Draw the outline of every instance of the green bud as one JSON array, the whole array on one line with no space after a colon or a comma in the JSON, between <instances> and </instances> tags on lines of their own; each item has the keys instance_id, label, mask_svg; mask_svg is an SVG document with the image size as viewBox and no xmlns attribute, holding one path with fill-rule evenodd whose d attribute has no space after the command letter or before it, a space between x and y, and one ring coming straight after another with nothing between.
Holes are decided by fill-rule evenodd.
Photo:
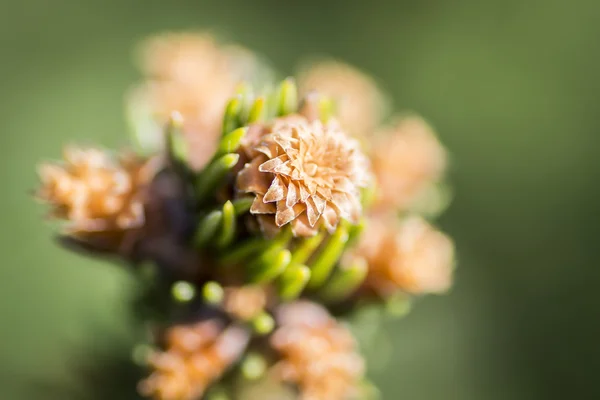
<instances>
[{"instance_id":1,"label":"green bud","mask_svg":"<svg viewBox=\"0 0 600 400\"><path fill-rule=\"evenodd\" d=\"M231 201L227 201L223 206L222 213L223 215L221 227L221 231L218 236L216 240L217 246L222 248L227 246L232 242L235 235L236 227L236 216L234 207Z\"/></svg>"},{"instance_id":2,"label":"green bud","mask_svg":"<svg viewBox=\"0 0 600 400\"><path fill-rule=\"evenodd\" d=\"M252 107L254 99L254 93L252 85L246 82L242 82L237 88L236 92L241 98L241 104L240 111L238 117L238 122L239 126L246 125L249 117L251 107Z\"/></svg>"},{"instance_id":3,"label":"green bud","mask_svg":"<svg viewBox=\"0 0 600 400\"><path fill-rule=\"evenodd\" d=\"M364 280L368 271L368 265L365 259L361 258L357 258L347 265L340 265L334 272L330 280L323 288L321 294L327 301L336 301L341 300L356 290Z\"/></svg>"},{"instance_id":4,"label":"green bud","mask_svg":"<svg viewBox=\"0 0 600 400\"><path fill-rule=\"evenodd\" d=\"M244 214L249 211L251 207L254 200L254 198L252 197L243 197L236 199L233 201L233 205L237 216Z\"/></svg>"},{"instance_id":5,"label":"green bud","mask_svg":"<svg viewBox=\"0 0 600 400\"><path fill-rule=\"evenodd\" d=\"M279 88L278 95L278 100L277 115L282 116L294 113L298 110L298 94L297 87L293 78L286 78L281 84Z\"/></svg>"},{"instance_id":6,"label":"green bud","mask_svg":"<svg viewBox=\"0 0 600 400\"><path fill-rule=\"evenodd\" d=\"M284 271L291 261L291 255L290 251L286 249L282 249L273 254L274 250L267 252L266 257L259 257L258 261L253 263L249 266L250 270L251 279L253 283L266 283L271 281L280 275Z\"/></svg>"},{"instance_id":7,"label":"green bud","mask_svg":"<svg viewBox=\"0 0 600 400\"><path fill-rule=\"evenodd\" d=\"M213 281L208 281L203 287L202 292L203 298L207 303L214 304L218 304L222 302L224 295L224 290L222 286L218 283Z\"/></svg>"},{"instance_id":8,"label":"green bud","mask_svg":"<svg viewBox=\"0 0 600 400\"><path fill-rule=\"evenodd\" d=\"M357 241L364 230L366 226L367 220L366 222L366 218L362 217L358 224L350 226L348 231L349 235L348 246L352 245Z\"/></svg>"},{"instance_id":9,"label":"green bud","mask_svg":"<svg viewBox=\"0 0 600 400\"><path fill-rule=\"evenodd\" d=\"M231 132L240 126L240 115L242 108L242 100L243 100L241 95L237 95L230 100L226 107L224 117L222 130L222 134L225 135L230 132Z\"/></svg>"},{"instance_id":10,"label":"green bud","mask_svg":"<svg viewBox=\"0 0 600 400\"><path fill-rule=\"evenodd\" d=\"M267 368L267 363L264 357L256 353L252 353L247 355L244 359L241 364L241 370L242 374L246 379L251 380L257 380L263 376Z\"/></svg>"},{"instance_id":11,"label":"green bud","mask_svg":"<svg viewBox=\"0 0 600 400\"><path fill-rule=\"evenodd\" d=\"M171 290L172 296L176 301L184 303L193 300L196 295L196 290L194 286L190 283L186 281L178 281L173 284Z\"/></svg>"},{"instance_id":12,"label":"green bud","mask_svg":"<svg viewBox=\"0 0 600 400\"><path fill-rule=\"evenodd\" d=\"M264 252L270 243L265 238L251 238L240 244L236 244L230 248L227 252L220 257L219 261L221 265L228 265L248 259L258 253Z\"/></svg>"},{"instance_id":13,"label":"green bud","mask_svg":"<svg viewBox=\"0 0 600 400\"><path fill-rule=\"evenodd\" d=\"M216 210L209 213L201 219L199 224L193 241L197 247L203 247L207 245L214 237L218 229L222 222L223 218L223 212L219 210Z\"/></svg>"},{"instance_id":14,"label":"green bud","mask_svg":"<svg viewBox=\"0 0 600 400\"><path fill-rule=\"evenodd\" d=\"M290 227L288 226L281 231L275 238L267 242L268 244L265 248L261 248L262 252L255 259L250 262L249 267L250 275L256 278L263 271L271 270L272 269L280 252L287 247L293 235Z\"/></svg>"},{"instance_id":15,"label":"green bud","mask_svg":"<svg viewBox=\"0 0 600 400\"><path fill-rule=\"evenodd\" d=\"M250 124L262 121L265 119L266 113L266 101L264 97L258 97L254 102L250 109L247 123Z\"/></svg>"},{"instance_id":16,"label":"green bud","mask_svg":"<svg viewBox=\"0 0 600 400\"><path fill-rule=\"evenodd\" d=\"M348 241L349 237L346 221L343 221L339 224L337 229L317 256L314 262L310 265L311 269L311 277L308 286L309 288L314 289L322 285L329 276L332 270L338 261Z\"/></svg>"},{"instance_id":17,"label":"green bud","mask_svg":"<svg viewBox=\"0 0 600 400\"><path fill-rule=\"evenodd\" d=\"M183 135L182 129L183 125L183 118L179 112L173 112L167 125L166 133L168 154L171 159L182 164L187 165L188 151L187 143Z\"/></svg>"},{"instance_id":18,"label":"green bud","mask_svg":"<svg viewBox=\"0 0 600 400\"><path fill-rule=\"evenodd\" d=\"M331 98L325 97L320 97L318 102L319 114L321 121L324 123L328 122L335 114L335 104Z\"/></svg>"},{"instance_id":19,"label":"green bud","mask_svg":"<svg viewBox=\"0 0 600 400\"><path fill-rule=\"evenodd\" d=\"M313 254L313 253L319 246L322 242L326 234L322 231L313 236L302 240L298 245L293 251L292 258L292 264L305 264Z\"/></svg>"},{"instance_id":20,"label":"green bud","mask_svg":"<svg viewBox=\"0 0 600 400\"><path fill-rule=\"evenodd\" d=\"M216 154L216 158L225 154L235 152L239 147L248 130L248 127L242 127L234 130L224 135L221 140Z\"/></svg>"},{"instance_id":21,"label":"green bud","mask_svg":"<svg viewBox=\"0 0 600 400\"><path fill-rule=\"evenodd\" d=\"M256 333L260 335L264 335L269 334L273 330L275 326L275 322L271 316L271 315L265 312L262 312L252 320L252 325Z\"/></svg>"},{"instance_id":22,"label":"green bud","mask_svg":"<svg viewBox=\"0 0 600 400\"><path fill-rule=\"evenodd\" d=\"M311 274L310 270L307 266L303 265L291 264L282 274L279 279L279 294L284 301L290 301L296 299L301 293L307 284Z\"/></svg>"},{"instance_id":23,"label":"green bud","mask_svg":"<svg viewBox=\"0 0 600 400\"><path fill-rule=\"evenodd\" d=\"M237 163L239 159L239 154L231 153L222 156L212 161L202 172L197 179L196 184L196 191L198 198L202 201L211 194L214 193L215 189L223 182L226 175Z\"/></svg>"}]
</instances>

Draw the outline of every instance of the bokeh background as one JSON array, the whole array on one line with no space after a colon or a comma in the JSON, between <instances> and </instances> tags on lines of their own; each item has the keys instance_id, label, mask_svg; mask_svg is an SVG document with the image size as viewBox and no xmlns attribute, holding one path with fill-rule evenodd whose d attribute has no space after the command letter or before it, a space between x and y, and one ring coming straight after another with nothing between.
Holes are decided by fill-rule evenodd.
<instances>
[{"instance_id":1,"label":"bokeh background","mask_svg":"<svg viewBox=\"0 0 600 400\"><path fill-rule=\"evenodd\" d=\"M168 29L209 28L266 56L284 74L293 72L294 65L306 56L326 54L343 59L373 74L391 95L396 108L417 110L435 124L453 157L451 176L457 198L439 223L456 241L460 255L456 286L449 296L427 298L406 319L389 322L391 345L370 353L370 360L392 354L388 367L370 372L374 381L381 386L384 399L430 400L561 399L600 399L597 376L600 371L599 267L600 209L599 105L600 81L600 3L596 0L390 0L386 1L148 0L13 0L0 3L0 251L0 399L14 400L47 399L49 395L39 391L38 382L68 382L77 378L67 368L74 347L89 346L100 348L108 337L127 337L128 324L124 299L129 286L127 275L116 268L63 251L52 243L52 227L41 221L44 210L29 197L35 185L35 165L41 160L59 157L61 145L70 141L115 146L127 142L122 93L138 78L130 56L134 45L148 34Z\"/></svg>"}]
</instances>

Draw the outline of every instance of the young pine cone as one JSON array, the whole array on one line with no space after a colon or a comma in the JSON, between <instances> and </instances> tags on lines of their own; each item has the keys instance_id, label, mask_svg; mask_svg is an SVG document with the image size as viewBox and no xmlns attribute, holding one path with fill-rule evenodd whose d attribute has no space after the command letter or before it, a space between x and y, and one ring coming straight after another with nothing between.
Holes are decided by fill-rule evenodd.
<instances>
[{"instance_id":1,"label":"young pine cone","mask_svg":"<svg viewBox=\"0 0 600 400\"><path fill-rule=\"evenodd\" d=\"M314 236L322 225L332 232L342 218L357 223L361 215L360 188L366 186L370 176L367 162L356 141L348 137L334 123L324 124L318 120L310 122L303 116L297 115L278 119L258 140L256 144L248 146L247 152L250 159L237 178L237 190L244 193L252 193L256 196L249 212L256 215L263 231L270 236L276 234L281 227L289 223L295 236Z\"/></svg>"},{"instance_id":2,"label":"young pine cone","mask_svg":"<svg viewBox=\"0 0 600 400\"><path fill-rule=\"evenodd\" d=\"M273 369L282 381L298 386L301 400L347 400L355 395L364 371L364 361L356 351L356 344L350 332L333 318L319 305L304 300L280 307L278 315L280 326L274 333L271 339L271 345L281 354L281 360Z\"/></svg>"},{"instance_id":3,"label":"young pine cone","mask_svg":"<svg viewBox=\"0 0 600 400\"><path fill-rule=\"evenodd\" d=\"M161 34L148 40L141 50L140 64L148 80L131 91L128 100L133 121L141 141L163 141L161 129L165 126L173 112L178 112L183 118L183 131L189 151L189 163L193 169L200 170L209 160L216 149L220 135L225 106L240 82L257 67L257 61L251 53L243 48L231 46L221 46L211 35L195 33Z\"/></svg>"},{"instance_id":4,"label":"young pine cone","mask_svg":"<svg viewBox=\"0 0 600 400\"><path fill-rule=\"evenodd\" d=\"M357 256L364 258L368 264L368 272L364 285L369 289L384 297L400 291L412 294L443 293L451 287L454 264L454 247L452 241L444 234L436 230L420 217L411 217L405 220L398 226L393 217L379 216L368 221L366 229L357 248L351 252Z\"/></svg>"},{"instance_id":5,"label":"young pine cone","mask_svg":"<svg viewBox=\"0 0 600 400\"><path fill-rule=\"evenodd\" d=\"M248 333L241 328L237 327L231 327L224 329L221 323L215 320L208 320L189 326L182 325L173 327L167 332L166 341L166 350L162 352L156 352L149 357L149 364L153 371L149 377L139 383L138 389L141 394L159 400L195 400L201 398L206 389L223 375L226 371L243 353L248 343Z\"/></svg>"},{"instance_id":6,"label":"young pine cone","mask_svg":"<svg viewBox=\"0 0 600 400\"><path fill-rule=\"evenodd\" d=\"M427 123L419 117L408 117L399 121L396 126L381 133L373 147L371 160L379 191L375 206L382 209L396 208L404 211L410 208L416 199L427 186L438 181L443 175L447 162L446 152Z\"/></svg>"},{"instance_id":7,"label":"young pine cone","mask_svg":"<svg viewBox=\"0 0 600 400\"><path fill-rule=\"evenodd\" d=\"M68 221L68 235L83 241L99 241L116 250L122 245L126 235L142 227L145 221L144 206L144 195L147 187L159 168L158 159L145 160L127 152L116 159L98 149L84 149L71 147L64 150L64 164L44 164L39 167L41 186L37 193L38 197L52 206L50 216Z\"/></svg>"}]
</instances>

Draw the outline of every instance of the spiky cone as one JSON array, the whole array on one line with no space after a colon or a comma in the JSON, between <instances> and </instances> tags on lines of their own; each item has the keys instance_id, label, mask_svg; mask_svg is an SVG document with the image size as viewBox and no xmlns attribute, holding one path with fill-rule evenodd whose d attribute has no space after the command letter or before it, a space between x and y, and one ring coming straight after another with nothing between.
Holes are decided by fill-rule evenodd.
<instances>
[{"instance_id":1,"label":"spiky cone","mask_svg":"<svg viewBox=\"0 0 600 400\"><path fill-rule=\"evenodd\" d=\"M294 385L298 388L301 400L344 400L356 395L359 383L364 373L364 363L362 358L356 351L355 341L350 332L333 318L319 305L304 300L279 307L277 315L279 327L271 336L271 344L281 358L273 368L273 374L283 382Z\"/></svg>"},{"instance_id":2,"label":"spiky cone","mask_svg":"<svg viewBox=\"0 0 600 400\"><path fill-rule=\"evenodd\" d=\"M67 221L66 234L74 238L105 250L124 251L133 245L135 234L144 226L146 219L144 207L147 198L146 193L152 180L161 166L161 162L158 158L147 160L136 156L131 153L122 153L117 157L113 157L107 153L95 148L83 148L69 147L64 150L64 160L63 164L53 163L42 164L39 168L40 186L37 192L37 197L51 206L50 216Z\"/></svg>"},{"instance_id":3,"label":"spiky cone","mask_svg":"<svg viewBox=\"0 0 600 400\"><path fill-rule=\"evenodd\" d=\"M334 101L336 108L336 115L342 125L351 133L360 137L371 135L382 119L387 108L387 100L372 78L352 66L337 61L325 61L309 65L300 71L298 82L302 97L314 91L330 98Z\"/></svg>"},{"instance_id":4,"label":"spiky cone","mask_svg":"<svg viewBox=\"0 0 600 400\"><path fill-rule=\"evenodd\" d=\"M363 285L365 289L385 298L401 292L418 295L432 293L445 293L451 287L454 265L454 247L452 241L444 234L437 230L421 218L416 216L410 217L398 223L394 216L380 216L370 219L357 247L349 252L353 255L365 259L368 265L368 272Z\"/></svg>"},{"instance_id":5,"label":"spiky cone","mask_svg":"<svg viewBox=\"0 0 600 400\"><path fill-rule=\"evenodd\" d=\"M241 356L245 350L248 343L249 335L245 330L239 327L232 326L225 328L219 320L208 320L191 325L181 325L173 327L166 334L166 349L160 352L156 352L150 355L148 363L152 371L151 375L139 383L138 388L140 394L158 400L195 400L201 398L209 386L220 378Z\"/></svg>"},{"instance_id":6,"label":"spiky cone","mask_svg":"<svg viewBox=\"0 0 600 400\"><path fill-rule=\"evenodd\" d=\"M361 151L357 142L349 137L334 123L325 124L319 120L310 122L303 115L292 115L276 119L263 129L254 142L247 142L244 148L248 161L237 177L236 188L240 193L251 194L255 196L250 213L255 215L263 232L268 236L274 236L287 224L291 225L294 236L306 237L315 235L322 226L333 232L342 218L356 224L361 216L360 189L368 184L370 177L368 161Z\"/></svg>"},{"instance_id":7,"label":"spiky cone","mask_svg":"<svg viewBox=\"0 0 600 400\"><path fill-rule=\"evenodd\" d=\"M377 181L378 191L374 206L380 209L388 209L393 208L405 211L413 206L416 199L422 194L425 189L442 178L447 165L447 154L431 128L422 118L415 116L409 116L401 119L392 127L384 130L377 135L371 153L371 160L374 173Z\"/></svg>"},{"instance_id":8,"label":"spiky cone","mask_svg":"<svg viewBox=\"0 0 600 400\"><path fill-rule=\"evenodd\" d=\"M179 112L183 118L182 130L189 149L189 165L195 170L200 170L210 159L217 147L226 104L235 91L240 81L253 74L258 67L256 60L250 52L237 46L221 46L211 35L196 33L158 35L146 42L141 51L141 69L146 73L147 81L132 89L127 100L137 140L141 146L157 147L162 141L162 129L174 111Z\"/></svg>"}]
</instances>

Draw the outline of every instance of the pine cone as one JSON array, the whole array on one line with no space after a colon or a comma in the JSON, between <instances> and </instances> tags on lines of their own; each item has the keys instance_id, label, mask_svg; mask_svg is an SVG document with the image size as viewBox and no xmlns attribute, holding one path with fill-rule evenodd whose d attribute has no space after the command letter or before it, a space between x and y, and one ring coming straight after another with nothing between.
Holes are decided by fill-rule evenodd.
<instances>
[{"instance_id":1,"label":"pine cone","mask_svg":"<svg viewBox=\"0 0 600 400\"><path fill-rule=\"evenodd\" d=\"M271 339L271 344L280 354L282 358L274 368L276 375L283 381L297 385L300 391L300 400L312 400L347 399L356 394L357 385L363 375L364 365L363 359L357 353L354 339L349 331L328 314L326 310L316 304L304 301L280 307L278 321L281 327L275 331Z\"/></svg>"},{"instance_id":2,"label":"pine cone","mask_svg":"<svg viewBox=\"0 0 600 400\"><path fill-rule=\"evenodd\" d=\"M223 328L222 324L215 320L208 320L189 326L182 325L171 328L167 334L166 351L153 353L149 359L149 363L154 372L147 378L139 383L138 389L141 394L159 400L194 400L200 398L206 390L208 386L221 377L224 373L241 355L244 351L248 342L248 335L243 329L236 327Z\"/></svg>"},{"instance_id":3,"label":"pine cone","mask_svg":"<svg viewBox=\"0 0 600 400\"><path fill-rule=\"evenodd\" d=\"M399 121L395 127L381 132L372 150L372 155L371 159L375 176L378 184L379 193L376 206L383 209L394 208L405 210L411 207L414 201L428 185L437 182L442 176L446 167L447 157L445 150L439 142L430 126L422 119L418 117L408 117Z\"/></svg>"},{"instance_id":4,"label":"pine cone","mask_svg":"<svg viewBox=\"0 0 600 400\"><path fill-rule=\"evenodd\" d=\"M369 270L365 283L365 287L385 297L400 290L411 294L442 293L448 290L451 285L454 262L454 249L453 244L447 236L436 230L420 217L411 217L404 220L398 227L393 216L379 216L368 221L367 228L361 237L361 241L357 249L353 250L354 255L362 257L368 262Z\"/></svg>"},{"instance_id":5,"label":"pine cone","mask_svg":"<svg viewBox=\"0 0 600 400\"><path fill-rule=\"evenodd\" d=\"M249 147L247 151L250 160L237 176L237 189L244 193L252 193L256 196L250 212L256 215L263 231L268 235L274 235L285 225L290 223L295 236L310 236L315 235L322 224L332 232L342 218L357 223L361 215L360 188L366 186L369 176L368 163L360 150L356 141L346 136L335 123L324 124L317 120L310 123L304 116L294 115L279 119L259 138L257 144Z\"/></svg>"},{"instance_id":6,"label":"pine cone","mask_svg":"<svg viewBox=\"0 0 600 400\"><path fill-rule=\"evenodd\" d=\"M39 198L52 206L51 216L69 221L67 235L86 241L95 238L99 238L118 247L127 232L139 229L145 224L144 203L145 190L160 166L158 159L144 160L130 153L123 154L116 159L97 149L83 149L71 147L64 150L65 163L61 165L53 164L44 164L39 167L41 186L37 194Z\"/></svg>"}]
</instances>

